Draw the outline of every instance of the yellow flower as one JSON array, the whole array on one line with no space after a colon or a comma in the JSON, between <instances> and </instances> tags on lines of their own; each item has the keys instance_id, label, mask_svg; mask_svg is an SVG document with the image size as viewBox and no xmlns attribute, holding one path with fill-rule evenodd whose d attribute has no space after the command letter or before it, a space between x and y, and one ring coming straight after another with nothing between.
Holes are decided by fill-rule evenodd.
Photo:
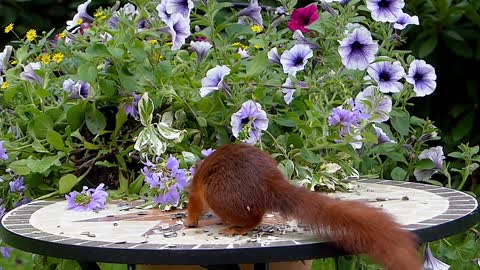
<instances>
[{"instance_id":1,"label":"yellow flower","mask_svg":"<svg viewBox=\"0 0 480 270\"><path fill-rule=\"evenodd\" d=\"M249 48L249 46L247 45L241 45L242 49L245 50Z\"/></svg>"},{"instance_id":2,"label":"yellow flower","mask_svg":"<svg viewBox=\"0 0 480 270\"><path fill-rule=\"evenodd\" d=\"M51 55L49 54L43 54L41 57L41 61L45 64L49 64L51 60Z\"/></svg>"},{"instance_id":3,"label":"yellow flower","mask_svg":"<svg viewBox=\"0 0 480 270\"><path fill-rule=\"evenodd\" d=\"M173 42L167 42L166 45L168 46L172 46L173 44Z\"/></svg>"},{"instance_id":4,"label":"yellow flower","mask_svg":"<svg viewBox=\"0 0 480 270\"><path fill-rule=\"evenodd\" d=\"M263 47L257 44L256 45L255 43L254 48L259 49L261 49Z\"/></svg>"},{"instance_id":5,"label":"yellow flower","mask_svg":"<svg viewBox=\"0 0 480 270\"><path fill-rule=\"evenodd\" d=\"M103 16L104 16L104 12L102 11L97 11L94 13L94 17L97 18L99 18Z\"/></svg>"},{"instance_id":6,"label":"yellow flower","mask_svg":"<svg viewBox=\"0 0 480 270\"><path fill-rule=\"evenodd\" d=\"M262 32L263 29L262 26L258 25L253 25L251 28L252 31L256 33L258 33Z\"/></svg>"},{"instance_id":7,"label":"yellow flower","mask_svg":"<svg viewBox=\"0 0 480 270\"><path fill-rule=\"evenodd\" d=\"M26 34L26 36L27 40L32 41L37 37L37 35L36 30L32 29L30 29Z\"/></svg>"},{"instance_id":8,"label":"yellow flower","mask_svg":"<svg viewBox=\"0 0 480 270\"><path fill-rule=\"evenodd\" d=\"M5 89L9 87L9 83L6 81L2 83L1 88L1 89Z\"/></svg>"},{"instance_id":9,"label":"yellow flower","mask_svg":"<svg viewBox=\"0 0 480 270\"><path fill-rule=\"evenodd\" d=\"M16 65L18 63L17 60L15 60L11 61L12 66L13 65Z\"/></svg>"},{"instance_id":10,"label":"yellow flower","mask_svg":"<svg viewBox=\"0 0 480 270\"><path fill-rule=\"evenodd\" d=\"M8 33L13 30L14 27L13 23L11 23L5 27L4 32L7 33Z\"/></svg>"},{"instance_id":11,"label":"yellow flower","mask_svg":"<svg viewBox=\"0 0 480 270\"><path fill-rule=\"evenodd\" d=\"M64 57L63 53L56 53L55 55L54 53L53 59L57 64L63 61Z\"/></svg>"},{"instance_id":12,"label":"yellow flower","mask_svg":"<svg viewBox=\"0 0 480 270\"><path fill-rule=\"evenodd\" d=\"M159 53L155 53L153 56L153 60L157 62L158 62L164 58L163 55L162 55Z\"/></svg>"},{"instance_id":13,"label":"yellow flower","mask_svg":"<svg viewBox=\"0 0 480 270\"><path fill-rule=\"evenodd\" d=\"M158 44L158 41L156 39L153 39L148 42L152 45L154 45Z\"/></svg>"},{"instance_id":14,"label":"yellow flower","mask_svg":"<svg viewBox=\"0 0 480 270\"><path fill-rule=\"evenodd\" d=\"M232 46L237 47L243 47L243 46L240 42L236 42L232 44Z\"/></svg>"},{"instance_id":15,"label":"yellow flower","mask_svg":"<svg viewBox=\"0 0 480 270\"><path fill-rule=\"evenodd\" d=\"M106 17L108 16L104 15L100 17L100 20L104 20L108 18Z\"/></svg>"},{"instance_id":16,"label":"yellow flower","mask_svg":"<svg viewBox=\"0 0 480 270\"><path fill-rule=\"evenodd\" d=\"M64 32L61 33L60 34L59 32L58 37L62 39L66 37L66 33Z\"/></svg>"},{"instance_id":17,"label":"yellow flower","mask_svg":"<svg viewBox=\"0 0 480 270\"><path fill-rule=\"evenodd\" d=\"M77 25L81 25L83 22L83 18L82 20L81 18L77 20Z\"/></svg>"}]
</instances>

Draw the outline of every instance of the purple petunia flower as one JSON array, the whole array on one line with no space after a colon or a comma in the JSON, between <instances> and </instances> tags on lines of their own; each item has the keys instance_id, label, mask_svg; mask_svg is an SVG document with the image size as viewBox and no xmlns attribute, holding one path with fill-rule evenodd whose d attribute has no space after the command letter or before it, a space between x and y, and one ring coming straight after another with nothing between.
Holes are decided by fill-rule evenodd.
<instances>
[{"instance_id":1,"label":"purple petunia flower","mask_svg":"<svg viewBox=\"0 0 480 270\"><path fill-rule=\"evenodd\" d=\"M409 14L403 13L400 15L399 15L393 27L396 29L403 30L406 26L411 24L418 25L419 25L419 18L416 16L410 16Z\"/></svg>"},{"instance_id":2,"label":"purple petunia flower","mask_svg":"<svg viewBox=\"0 0 480 270\"><path fill-rule=\"evenodd\" d=\"M304 70L305 66L309 58L313 57L313 51L306 45L298 44L294 46L289 50L286 50L281 56L280 61L283 67L284 72L295 76L296 72Z\"/></svg>"},{"instance_id":3,"label":"purple petunia flower","mask_svg":"<svg viewBox=\"0 0 480 270\"><path fill-rule=\"evenodd\" d=\"M129 3L128 3L118 10L118 11L123 13L129 20L133 20L135 16L139 14L139 12L133 4Z\"/></svg>"},{"instance_id":4,"label":"purple petunia flower","mask_svg":"<svg viewBox=\"0 0 480 270\"><path fill-rule=\"evenodd\" d=\"M41 64L38 62L34 62L36 63L31 63L27 64L24 68L24 71L20 73L20 78L24 80L28 80L28 81L36 83L40 85L44 84L43 83L43 78L42 78L34 72L36 71L34 70L38 70L41 68Z\"/></svg>"},{"instance_id":5,"label":"purple petunia flower","mask_svg":"<svg viewBox=\"0 0 480 270\"><path fill-rule=\"evenodd\" d=\"M90 84L86 82L80 81L76 81L69 78L63 82L63 90L70 94L70 98L75 99L85 99L88 97L90 86Z\"/></svg>"},{"instance_id":6,"label":"purple petunia flower","mask_svg":"<svg viewBox=\"0 0 480 270\"><path fill-rule=\"evenodd\" d=\"M0 252L4 258L10 258L10 253L13 249L14 248L8 247L0 247Z\"/></svg>"},{"instance_id":7,"label":"purple petunia flower","mask_svg":"<svg viewBox=\"0 0 480 270\"><path fill-rule=\"evenodd\" d=\"M5 215L7 211L6 210L4 206L2 205L0 205L0 219Z\"/></svg>"},{"instance_id":8,"label":"purple petunia flower","mask_svg":"<svg viewBox=\"0 0 480 270\"><path fill-rule=\"evenodd\" d=\"M202 155L205 157L206 157L212 154L215 150L216 149L209 148L207 149L205 149L201 150Z\"/></svg>"},{"instance_id":9,"label":"purple petunia flower","mask_svg":"<svg viewBox=\"0 0 480 270\"><path fill-rule=\"evenodd\" d=\"M405 4L404 0L367 0L367 7L371 12L372 17L375 21L386 22L396 22L397 18L403 13L402 9Z\"/></svg>"},{"instance_id":10,"label":"purple petunia flower","mask_svg":"<svg viewBox=\"0 0 480 270\"><path fill-rule=\"evenodd\" d=\"M420 97L428 95L434 92L436 85L436 77L435 70L432 66L428 64L423 60L415 60L411 62L406 79L406 81L414 85L414 89L416 96L420 96Z\"/></svg>"},{"instance_id":11,"label":"purple petunia flower","mask_svg":"<svg viewBox=\"0 0 480 270\"><path fill-rule=\"evenodd\" d=\"M230 74L230 68L224 65L221 66L217 65L217 66L207 71L206 77L204 77L201 81L202 86L200 90L200 97L204 97L213 92L219 90L225 89L228 87L227 86L224 81L224 77L229 74Z\"/></svg>"},{"instance_id":12,"label":"purple petunia flower","mask_svg":"<svg viewBox=\"0 0 480 270\"><path fill-rule=\"evenodd\" d=\"M273 63L281 64L280 60L280 56L276 47L270 49L268 53L267 54L269 61Z\"/></svg>"},{"instance_id":13,"label":"purple petunia flower","mask_svg":"<svg viewBox=\"0 0 480 270\"><path fill-rule=\"evenodd\" d=\"M129 115L134 118L137 119L139 116L138 105L139 99L140 101L141 96L136 94L137 93L132 93L132 95L133 99L131 100L129 104L124 105L124 109L127 115Z\"/></svg>"},{"instance_id":14,"label":"purple petunia flower","mask_svg":"<svg viewBox=\"0 0 480 270\"><path fill-rule=\"evenodd\" d=\"M67 195L65 195L67 201L67 205L66 209L78 211L92 211L102 209L104 209L108 194L104 189L105 184L101 183L97 188L93 189L93 188L89 189L88 187L84 186L82 192L75 191L71 192Z\"/></svg>"},{"instance_id":15,"label":"purple petunia flower","mask_svg":"<svg viewBox=\"0 0 480 270\"><path fill-rule=\"evenodd\" d=\"M234 136L244 142L251 144L255 144L260 138L262 134L261 131L263 130L267 130L268 126L268 119L265 111L263 111L260 104L250 100L243 103L240 110L235 113L231 116L231 120L232 132Z\"/></svg>"},{"instance_id":16,"label":"purple petunia flower","mask_svg":"<svg viewBox=\"0 0 480 270\"><path fill-rule=\"evenodd\" d=\"M212 48L212 44L206 41L191 41L190 44L195 51L197 58L196 56L197 63L202 63L206 57L208 52Z\"/></svg>"},{"instance_id":17,"label":"purple petunia flower","mask_svg":"<svg viewBox=\"0 0 480 270\"><path fill-rule=\"evenodd\" d=\"M443 151L443 149L440 145L436 147L432 147L428 149L423 150L418 157L418 160L426 159L430 159L434 164L434 168L429 170L424 170L416 169L414 170L414 174L417 180L420 181L428 180L434 174L439 171L442 171L444 167L443 161L445 158Z\"/></svg>"},{"instance_id":18,"label":"purple petunia flower","mask_svg":"<svg viewBox=\"0 0 480 270\"><path fill-rule=\"evenodd\" d=\"M72 20L66 22L67 26L67 30L69 31L76 27L79 23L79 21L81 21L87 23L91 23L94 21L93 17L88 14L87 12L87 8L91 1L92 0L89 0L81 4L77 7L77 12L74 16Z\"/></svg>"},{"instance_id":19,"label":"purple petunia flower","mask_svg":"<svg viewBox=\"0 0 480 270\"><path fill-rule=\"evenodd\" d=\"M156 6L156 9L161 20L165 23L166 23L170 20L171 14L167 13L166 9L166 5L168 0L162 0L161 3Z\"/></svg>"},{"instance_id":20,"label":"purple petunia flower","mask_svg":"<svg viewBox=\"0 0 480 270\"><path fill-rule=\"evenodd\" d=\"M4 141L0 141L0 160L7 160L8 158L8 154L7 156L6 150L3 145L4 143Z\"/></svg>"},{"instance_id":21,"label":"purple petunia flower","mask_svg":"<svg viewBox=\"0 0 480 270\"><path fill-rule=\"evenodd\" d=\"M166 13L169 14L179 14L183 16L184 17L188 18L190 15L191 10L194 8L194 2L190 0L166 0L165 7Z\"/></svg>"},{"instance_id":22,"label":"purple petunia flower","mask_svg":"<svg viewBox=\"0 0 480 270\"><path fill-rule=\"evenodd\" d=\"M423 268L426 270L449 270L451 266L447 264L434 257L428 243L427 244L425 248L424 264Z\"/></svg>"},{"instance_id":23,"label":"purple petunia flower","mask_svg":"<svg viewBox=\"0 0 480 270\"><path fill-rule=\"evenodd\" d=\"M245 8L241 10L237 13L237 16L242 17L246 17L250 18L253 22L255 24L261 26L263 26L263 19L261 13L261 8L258 3L258 0L251 0L249 5Z\"/></svg>"},{"instance_id":24,"label":"purple petunia flower","mask_svg":"<svg viewBox=\"0 0 480 270\"><path fill-rule=\"evenodd\" d=\"M381 62L373 63L368 67L367 71L371 78L377 82L380 91L384 93L396 93L400 92L403 88L403 84L399 80L405 76L405 72L399 61L392 62Z\"/></svg>"},{"instance_id":25,"label":"purple petunia flower","mask_svg":"<svg viewBox=\"0 0 480 270\"><path fill-rule=\"evenodd\" d=\"M312 49L312 50L319 49L320 47L320 46L313 42L307 39L300 30L296 30L293 35L293 39L295 39L296 43L297 44L301 44L306 45Z\"/></svg>"},{"instance_id":26,"label":"purple petunia flower","mask_svg":"<svg viewBox=\"0 0 480 270\"><path fill-rule=\"evenodd\" d=\"M9 61L13 48L11 45L6 45L3 51L3 52L0 53L0 73L1 73L8 69Z\"/></svg>"},{"instance_id":27,"label":"purple petunia flower","mask_svg":"<svg viewBox=\"0 0 480 270\"><path fill-rule=\"evenodd\" d=\"M14 205L14 209L15 208L28 203L32 201L32 199L27 197L25 197L23 198Z\"/></svg>"},{"instance_id":28,"label":"purple petunia flower","mask_svg":"<svg viewBox=\"0 0 480 270\"><path fill-rule=\"evenodd\" d=\"M284 96L284 102L285 100L286 104L290 104L293 99L293 94L294 94L296 90L295 87L299 87L303 88L307 87L307 84L304 82L298 81L294 84L290 78L291 77L288 77L285 82L282 86L283 87L282 92L282 93L286 94Z\"/></svg>"},{"instance_id":29,"label":"purple petunia flower","mask_svg":"<svg viewBox=\"0 0 480 270\"><path fill-rule=\"evenodd\" d=\"M172 42L173 44L171 48L173 50L178 50L184 43L185 45L185 39L189 37L191 33L190 30L190 21L188 17L187 18L178 13L174 13L170 18L170 19L167 23L167 31L171 34L172 38Z\"/></svg>"},{"instance_id":30,"label":"purple petunia flower","mask_svg":"<svg viewBox=\"0 0 480 270\"><path fill-rule=\"evenodd\" d=\"M379 47L377 43L372 40L371 33L364 27L358 27L353 30L348 36L341 41L338 50L341 57L341 61L348 69L352 69L365 70L374 59Z\"/></svg>"},{"instance_id":31,"label":"purple petunia flower","mask_svg":"<svg viewBox=\"0 0 480 270\"><path fill-rule=\"evenodd\" d=\"M389 118L389 114L392 109L392 101L390 97L376 91L375 86L369 86L361 92L356 95L355 101L356 109L360 110L362 113L370 115L369 120L372 122L376 122L378 123L387 121Z\"/></svg>"},{"instance_id":32,"label":"purple petunia flower","mask_svg":"<svg viewBox=\"0 0 480 270\"><path fill-rule=\"evenodd\" d=\"M357 107L353 106L353 101L350 101L350 105L353 109L348 110L343 108L343 106L339 106L333 109L328 119L329 126L340 126L340 132L342 136L346 133L351 134L352 130L356 128L360 125L361 121L368 119L371 116L360 111Z\"/></svg>"},{"instance_id":33,"label":"purple petunia flower","mask_svg":"<svg viewBox=\"0 0 480 270\"><path fill-rule=\"evenodd\" d=\"M376 133L377 139L377 145L379 145L385 143L396 143L395 141L390 139L384 131L380 128L374 125L372 125Z\"/></svg>"},{"instance_id":34,"label":"purple petunia flower","mask_svg":"<svg viewBox=\"0 0 480 270\"><path fill-rule=\"evenodd\" d=\"M160 196L156 196L152 198L154 203L157 204L165 205L167 204L171 204L175 205L178 204L180 198L180 194L175 186L172 186L166 193Z\"/></svg>"},{"instance_id":35,"label":"purple petunia flower","mask_svg":"<svg viewBox=\"0 0 480 270\"><path fill-rule=\"evenodd\" d=\"M14 180L9 182L10 190L10 192L15 193L20 193L24 192L26 188L24 184L24 178L22 175Z\"/></svg>"}]
</instances>

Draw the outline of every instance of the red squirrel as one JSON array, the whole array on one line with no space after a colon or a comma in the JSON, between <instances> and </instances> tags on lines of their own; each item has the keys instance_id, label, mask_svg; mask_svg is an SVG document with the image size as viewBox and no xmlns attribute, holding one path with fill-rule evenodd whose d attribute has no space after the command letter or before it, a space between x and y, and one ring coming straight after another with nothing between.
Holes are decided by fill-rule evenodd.
<instances>
[{"instance_id":1,"label":"red squirrel","mask_svg":"<svg viewBox=\"0 0 480 270\"><path fill-rule=\"evenodd\" d=\"M298 187L288 182L277 167L277 162L266 153L254 146L243 144L227 144L219 148L197 165L189 191L188 214L184 226L197 227L200 216L209 208L229 227L224 230L225 235L245 234L257 226L266 212L278 212L284 216L296 219L300 222L311 227L318 235L326 235L336 244L351 253L366 253L373 259L390 270L421 270L422 266L417 251L417 238L410 232L403 229L386 213L363 202L339 200L317 192L312 192L302 187Z\"/></svg>"}]
</instances>

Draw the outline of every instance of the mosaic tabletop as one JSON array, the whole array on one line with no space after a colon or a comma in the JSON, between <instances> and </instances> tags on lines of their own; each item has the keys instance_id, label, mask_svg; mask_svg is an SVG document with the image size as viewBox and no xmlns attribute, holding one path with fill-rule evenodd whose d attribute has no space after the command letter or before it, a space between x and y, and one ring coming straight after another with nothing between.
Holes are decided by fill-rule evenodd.
<instances>
[{"instance_id":1,"label":"mosaic tabletop","mask_svg":"<svg viewBox=\"0 0 480 270\"><path fill-rule=\"evenodd\" d=\"M338 255L342 253L328 242L313 236L309 230L294 220L285 220L275 213L267 213L261 225L246 236L226 236L219 233L223 226L216 223L214 215L208 214L203 217L198 228L184 228L185 210L163 212L158 209L145 210L138 206L141 202L116 201L108 204L105 209L94 212L79 212L65 209L67 204L66 200L56 201L35 201L17 208L6 214L2 220L0 228L0 237L11 246L35 253L84 261L96 261L126 263L183 264L224 263L251 263L259 261L276 261L317 258ZM416 232L422 242L431 241L464 231L478 222L478 201L471 196L462 192L437 186L406 182L367 179L355 181L354 192L339 192L329 195L346 200L359 200L364 201L393 215L395 219L407 229Z\"/></svg>"}]
</instances>

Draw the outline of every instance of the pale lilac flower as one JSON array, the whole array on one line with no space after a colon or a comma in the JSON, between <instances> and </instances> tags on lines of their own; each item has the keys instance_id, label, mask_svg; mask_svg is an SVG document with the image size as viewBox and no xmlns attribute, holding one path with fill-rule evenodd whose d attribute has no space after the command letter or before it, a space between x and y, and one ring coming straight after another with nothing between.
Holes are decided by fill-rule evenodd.
<instances>
[{"instance_id":1,"label":"pale lilac flower","mask_svg":"<svg viewBox=\"0 0 480 270\"><path fill-rule=\"evenodd\" d=\"M13 48L11 45L8 45L4 48L3 52L0 53L0 74L6 70L8 69L9 61Z\"/></svg>"},{"instance_id":2,"label":"pale lilac flower","mask_svg":"<svg viewBox=\"0 0 480 270\"><path fill-rule=\"evenodd\" d=\"M357 129L362 121L368 119L371 115L366 114L361 111L354 105L353 100L350 100L350 106L353 109L344 109L343 106L339 106L333 109L328 119L329 126L340 126L340 135L343 136L347 133L349 134L353 134L353 131Z\"/></svg>"},{"instance_id":3,"label":"pale lilac flower","mask_svg":"<svg viewBox=\"0 0 480 270\"><path fill-rule=\"evenodd\" d=\"M261 131L267 130L268 126L268 119L265 111L263 111L260 104L250 100L243 103L240 110L235 113L231 116L231 120L232 132L234 136L244 142L251 144L255 144L260 138L262 134Z\"/></svg>"},{"instance_id":4,"label":"pale lilac flower","mask_svg":"<svg viewBox=\"0 0 480 270\"><path fill-rule=\"evenodd\" d=\"M165 7L166 13L169 14L180 14L184 17L188 18L190 15L191 10L194 8L194 2L190 0L166 0Z\"/></svg>"},{"instance_id":5,"label":"pale lilac flower","mask_svg":"<svg viewBox=\"0 0 480 270\"><path fill-rule=\"evenodd\" d=\"M426 270L449 270L451 266L447 264L434 257L428 243L427 244L425 248L424 264L423 269Z\"/></svg>"},{"instance_id":6,"label":"pale lilac flower","mask_svg":"<svg viewBox=\"0 0 480 270\"><path fill-rule=\"evenodd\" d=\"M392 62L379 62L373 63L368 67L367 71L370 76L378 85L380 91L384 93L396 93L400 92L403 88L403 84L398 81L405 76L405 72L399 61Z\"/></svg>"},{"instance_id":7,"label":"pale lilac flower","mask_svg":"<svg viewBox=\"0 0 480 270\"><path fill-rule=\"evenodd\" d=\"M152 199L155 204L159 204L163 205L170 204L177 205L180 197L180 194L177 189L176 187L172 186L166 193L160 196L154 196Z\"/></svg>"},{"instance_id":8,"label":"pale lilac flower","mask_svg":"<svg viewBox=\"0 0 480 270\"><path fill-rule=\"evenodd\" d=\"M43 78L41 78L37 73L36 75L35 70L39 70L41 68L41 64L38 62L34 62L36 63L31 63L27 64L24 68L24 71L20 73L20 78L24 80L28 80L28 81L36 83L40 85L44 84L43 83Z\"/></svg>"},{"instance_id":9,"label":"pale lilac flower","mask_svg":"<svg viewBox=\"0 0 480 270\"><path fill-rule=\"evenodd\" d=\"M355 28L347 37L340 41L340 45L338 49L341 59L342 63L349 69L354 69L365 70L374 59L379 47L377 43L373 41L371 34L365 27L361 27L359 28Z\"/></svg>"},{"instance_id":10,"label":"pale lilac flower","mask_svg":"<svg viewBox=\"0 0 480 270\"><path fill-rule=\"evenodd\" d=\"M4 143L4 141L0 141L0 160L7 160L8 158L8 154L7 156L6 150L3 145Z\"/></svg>"},{"instance_id":11,"label":"pale lilac flower","mask_svg":"<svg viewBox=\"0 0 480 270\"><path fill-rule=\"evenodd\" d=\"M86 82L80 81L76 81L69 78L63 82L63 87L64 91L70 94L70 98L75 99L85 99L88 97L90 86L90 84Z\"/></svg>"},{"instance_id":12,"label":"pale lilac flower","mask_svg":"<svg viewBox=\"0 0 480 270\"><path fill-rule=\"evenodd\" d=\"M184 17L181 15L176 13L171 16L169 21L167 22L168 32L171 34L172 38L172 42L173 44L171 49L174 50L178 50L184 43L185 45L185 39L189 37L191 33L190 30L190 22L189 18Z\"/></svg>"},{"instance_id":13,"label":"pale lilac flower","mask_svg":"<svg viewBox=\"0 0 480 270\"><path fill-rule=\"evenodd\" d=\"M167 13L166 7L167 3L168 0L162 0L156 7L156 9L158 13L159 16L164 23L166 23L170 20L171 14Z\"/></svg>"},{"instance_id":14,"label":"pale lilac flower","mask_svg":"<svg viewBox=\"0 0 480 270\"><path fill-rule=\"evenodd\" d=\"M227 86L224 81L224 77L229 74L230 74L230 68L224 65L221 66L217 65L217 66L207 71L206 77L204 77L201 81L202 86L200 90L200 94L201 98L206 96L214 91L221 90L227 88Z\"/></svg>"},{"instance_id":15,"label":"pale lilac flower","mask_svg":"<svg viewBox=\"0 0 480 270\"><path fill-rule=\"evenodd\" d=\"M123 13L129 20L133 20L134 17L139 14L139 12L133 4L129 3L128 3L123 6L123 7L119 9L119 12L123 12Z\"/></svg>"},{"instance_id":16,"label":"pale lilac flower","mask_svg":"<svg viewBox=\"0 0 480 270\"><path fill-rule=\"evenodd\" d=\"M294 94L296 90L295 87L305 88L308 85L304 82L300 81L298 81L294 84L291 79L292 78L288 77L285 82L286 83L282 84L283 90L282 88L282 93L284 93L284 102L285 100L286 104L290 104L293 99L293 94Z\"/></svg>"},{"instance_id":17,"label":"pale lilac flower","mask_svg":"<svg viewBox=\"0 0 480 270\"><path fill-rule=\"evenodd\" d=\"M284 51L284 52L281 56L280 61L283 67L284 72L295 76L296 73L303 70L309 59L313 57L313 51L306 45L299 44L294 46L289 50Z\"/></svg>"},{"instance_id":18,"label":"pale lilac flower","mask_svg":"<svg viewBox=\"0 0 480 270\"><path fill-rule=\"evenodd\" d=\"M149 187L152 188L164 188L164 183L163 185L164 180L163 179L164 177L162 172L154 172L150 171L148 167L146 166L141 170L145 177L144 179L145 183L149 184Z\"/></svg>"},{"instance_id":19,"label":"pale lilac flower","mask_svg":"<svg viewBox=\"0 0 480 270\"><path fill-rule=\"evenodd\" d=\"M158 172L150 172L146 166L142 171L145 175L145 182L149 183L151 189L159 189L152 198L154 203L163 205L170 204L176 205L179 202L180 194L185 188L188 184L187 171L186 169L180 169L180 162L174 156L170 155L165 164L165 166L162 171Z\"/></svg>"},{"instance_id":20,"label":"pale lilac flower","mask_svg":"<svg viewBox=\"0 0 480 270\"><path fill-rule=\"evenodd\" d=\"M9 182L10 190L10 192L15 193L22 193L24 192L26 188L24 184L24 178L22 175L14 180Z\"/></svg>"},{"instance_id":21,"label":"pale lilac flower","mask_svg":"<svg viewBox=\"0 0 480 270\"><path fill-rule=\"evenodd\" d=\"M10 253L13 249L14 248L8 247L0 247L0 252L4 258L10 258Z\"/></svg>"},{"instance_id":22,"label":"pale lilac flower","mask_svg":"<svg viewBox=\"0 0 480 270\"><path fill-rule=\"evenodd\" d=\"M419 18L416 16L410 16L410 15L406 13L402 13L397 19L394 25L392 26L396 29L403 30L406 26L411 24L418 25L419 25Z\"/></svg>"},{"instance_id":23,"label":"pale lilac flower","mask_svg":"<svg viewBox=\"0 0 480 270\"><path fill-rule=\"evenodd\" d=\"M241 59L244 59L250 57L249 52L248 54L248 50L242 48L238 48L238 54L240 55Z\"/></svg>"},{"instance_id":24,"label":"pale lilac flower","mask_svg":"<svg viewBox=\"0 0 480 270\"><path fill-rule=\"evenodd\" d=\"M112 15L108 21L109 26L114 29L118 28L118 24L119 20L118 16L113 15L113 17Z\"/></svg>"},{"instance_id":25,"label":"pale lilac flower","mask_svg":"<svg viewBox=\"0 0 480 270\"><path fill-rule=\"evenodd\" d=\"M360 28L365 28L364 26L358 23L346 23L348 24L344 27L347 29L344 30L344 34L347 35L353 32L355 29Z\"/></svg>"},{"instance_id":26,"label":"pale lilac flower","mask_svg":"<svg viewBox=\"0 0 480 270\"><path fill-rule=\"evenodd\" d=\"M390 139L384 131L380 128L374 125L372 125L376 133L377 139L377 145L379 145L385 143L396 143L395 141Z\"/></svg>"},{"instance_id":27,"label":"pale lilac flower","mask_svg":"<svg viewBox=\"0 0 480 270\"><path fill-rule=\"evenodd\" d=\"M434 174L439 171L442 171L444 167L443 161L445 158L443 151L443 149L440 145L436 147L432 147L428 149L423 150L418 157L418 160L426 159L430 159L434 164L434 168L429 170L424 170L416 169L414 170L414 174L417 180L419 181L428 180Z\"/></svg>"},{"instance_id":28,"label":"pale lilac flower","mask_svg":"<svg viewBox=\"0 0 480 270\"><path fill-rule=\"evenodd\" d=\"M270 49L268 53L267 54L269 61L273 63L281 64L280 60L280 56L276 47Z\"/></svg>"},{"instance_id":29,"label":"pale lilac flower","mask_svg":"<svg viewBox=\"0 0 480 270\"><path fill-rule=\"evenodd\" d=\"M14 208L15 208L28 203L32 201L32 199L27 197L25 197L23 198L15 204Z\"/></svg>"},{"instance_id":30,"label":"pale lilac flower","mask_svg":"<svg viewBox=\"0 0 480 270\"><path fill-rule=\"evenodd\" d=\"M2 205L0 205L0 219L5 215L7 211L6 210L4 206Z\"/></svg>"},{"instance_id":31,"label":"pale lilac flower","mask_svg":"<svg viewBox=\"0 0 480 270\"><path fill-rule=\"evenodd\" d=\"M303 34L301 30L295 30L293 37L295 40L297 45L298 44L306 45L309 47L313 50L318 49L321 47L315 43L308 40Z\"/></svg>"},{"instance_id":32,"label":"pale lilac flower","mask_svg":"<svg viewBox=\"0 0 480 270\"><path fill-rule=\"evenodd\" d=\"M212 154L215 150L216 149L209 148L207 149L205 149L201 150L202 155L205 157L206 157Z\"/></svg>"},{"instance_id":33,"label":"pale lilac flower","mask_svg":"<svg viewBox=\"0 0 480 270\"><path fill-rule=\"evenodd\" d=\"M367 0L367 8L371 11L371 15L374 20L382 22L396 22L397 18L403 13L402 9L405 4L404 0Z\"/></svg>"},{"instance_id":34,"label":"pale lilac flower","mask_svg":"<svg viewBox=\"0 0 480 270\"><path fill-rule=\"evenodd\" d=\"M84 186L82 192L75 191L71 192L67 195L65 197L67 201L67 205L66 209L71 209L77 211L92 211L102 209L104 209L108 194L104 189L105 184L101 183L97 188L93 189L93 188L89 189L88 187Z\"/></svg>"},{"instance_id":35,"label":"pale lilac flower","mask_svg":"<svg viewBox=\"0 0 480 270\"><path fill-rule=\"evenodd\" d=\"M406 81L413 85L416 96L420 96L420 97L428 95L434 92L436 85L436 77L435 70L432 66L428 64L423 60L415 60L411 62L406 79Z\"/></svg>"},{"instance_id":36,"label":"pale lilac flower","mask_svg":"<svg viewBox=\"0 0 480 270\"><path fill-rule=\"evenodd\" d=\"M88 14L87 12L87 8L91 1L92 0L89 0L81 4L77 7L77 12L74 16L72 20L68 21L67 22L67 30L69 31L76 27L81 19L82 22L88 23L92 23L94 21L93 17Z\"/></svg>"},{"instance_id":37,"label":"pale lilac flower","mask_svg":"<svg viewBox=\"0 0 480 270\"><path fill-rule=\"evenodd\" d=\"M137 93L132 93L132 95L133 99L131 100L129 104L125 104L124 107L124 109L127 115L129 115L134 118L137 119L139 116L138 105L139 99L140 101L141 96L136 94Z\"/></svg>"},{"instance_id":38,"label":"pale lilac flower","mask_svg":"<svg viewBox=\"0 0 480 270\"><path fill-rule=\"evenodd\" d=\"M212 47L212 44L206 41L191 41L190 44L195 51L196 53L197 64L203 62L207 55L207 54Z\"/></svg>"},{"instance_id":39,"label":"pale lilac flower","mask_svg":"<svg viewBox=\"0 0 480 270\"><path fill-rule=\"evenodd\" d=\"M377 91L375 86L369 86L362 91L358 93L355 99L355 104L357 109L361 111L362 113L370 115L370 121L379 123L387 121L389 118L389 114L392 109L392 101L390 97L381 93Z\"/></svg>"},{"instance_id":40,"label":"pale lilac flower","mask_svg":"<svg viewBox=\"0 0 480 270\"><path fill-rule=\"evenodd\" d=\"M263 19L261 13L261 8L258 3L258 0L251 0L249 5L245 8L241 10L236 15L240 17L244 16L250 18L253 22L255 24L261 26L263 26Z\"/></svg>"},{"instance_id":41,"label":"pale lilac flower","mask_svg":"<svg viewBox=\"0 0 480 270\"><path fill-rule=\"evenodd\" d=\"M280 6L275 9L275 14L278 15L288 15L288 10L284 7L282 6Z\"/></svg>"}]
</instances>

